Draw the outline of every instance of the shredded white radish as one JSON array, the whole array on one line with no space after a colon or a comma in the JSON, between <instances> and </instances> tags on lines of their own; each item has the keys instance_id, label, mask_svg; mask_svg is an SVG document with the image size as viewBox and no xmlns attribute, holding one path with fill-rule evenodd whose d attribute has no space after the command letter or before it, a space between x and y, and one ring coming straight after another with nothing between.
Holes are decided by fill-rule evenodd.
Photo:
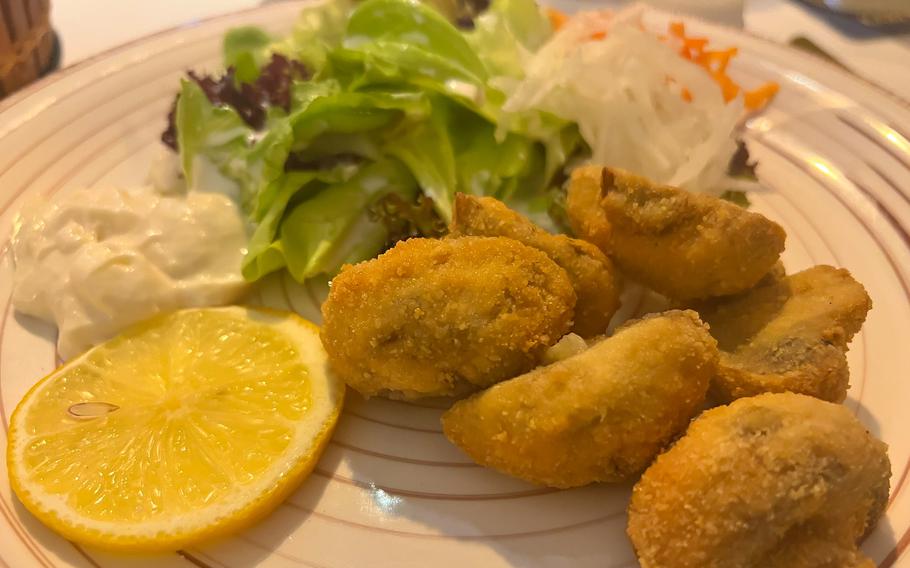
<instances>
[{"instance_id":1,"label":"shredded white radish","mask_svg":"<svg viewBox=\"0 0 910 568\"><path fill-rule=\"evenodd\" d=\"M634 8L614 14L606 11L582 12L570 18L529 61L524 80L500 85L510 94L503 110L513 113L536 108L577 123L581 134L591 149L591 162L625 169L657 181L696 191L719 193L730 187L725 183L727 167L736 149L734 131L744 112L742 96L726 104L720 88L703 68L680 57L671 46L640 26L642 9ZM683 99L683 86L691 96L691 103Z\"/></svg>"}]
</instances>

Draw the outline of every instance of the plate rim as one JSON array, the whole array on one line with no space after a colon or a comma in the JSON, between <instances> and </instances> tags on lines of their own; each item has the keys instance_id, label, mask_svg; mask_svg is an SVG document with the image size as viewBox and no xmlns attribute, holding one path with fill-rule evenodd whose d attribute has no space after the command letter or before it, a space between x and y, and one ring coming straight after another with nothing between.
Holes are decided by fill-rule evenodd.
<instances>
[{"instance_id":1,"label":"plate rim","mask_svg":"<svg viewBox=\"0 0 910 568\"><path fill-rule=\"evenodd\" d=\"M0 102L0 119L4 118L21 104L27 107L34 97L39 95L54 84L96 63L117 57L128 50L157 39L164 39L171 35L176 40L186 32L250 14L298 10L307 6L318 5L325 0L290 0L283 2L276 2L232 11L165 28L111 47L68 65L60 70L25 87ZM680 14L648 8L651 12L678 19L711 29L717 29L733 37L740 36L755 40L767 49L791 56L802 63L820 68L818 79L834 90L840 90L833 84L834 80L853 85L859 92L875 93L894 104L902 113L910 113L910 101L863 77L811 54L751 32ZM901 560L910 544L910 528L906 533L894 543L892 565ZM881 116L877 108L857 98L863 108ZM910 114L906 122L899 120L900 125L910 129ZM45 112L46 108L40 108L39 113ZM0 195L6 192L0 189Z\"/></svg>"}]
</instances>

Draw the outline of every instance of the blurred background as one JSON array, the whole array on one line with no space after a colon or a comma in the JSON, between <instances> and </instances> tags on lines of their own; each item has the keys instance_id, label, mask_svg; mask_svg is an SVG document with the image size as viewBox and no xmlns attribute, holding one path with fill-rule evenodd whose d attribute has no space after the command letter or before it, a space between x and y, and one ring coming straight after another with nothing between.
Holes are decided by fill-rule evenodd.
<instances>
[{"instance_id":1,"label":"blurred background","mask_svg":"<svg viewBox=\"0 0 910 568\"><path fill-rule=\"evenodd\" d=\"M788 43L835 61L870 81L903 98L910 96L910 0L649 0L650 5L717 21L781 43ZM152 2L137 0L54 0L48 7L48 0L0 0L2 23L0 27L0 97L56 67L70 65L105 50L154 32L176 26L190 26L203 19L225 13L255 7L263 0L159 0ZM566 11L620 6L630 3L617 0L549 0L549 4ZM467 0L435 0L442 2L459 2Z\"/></svg>"}]
</instances>

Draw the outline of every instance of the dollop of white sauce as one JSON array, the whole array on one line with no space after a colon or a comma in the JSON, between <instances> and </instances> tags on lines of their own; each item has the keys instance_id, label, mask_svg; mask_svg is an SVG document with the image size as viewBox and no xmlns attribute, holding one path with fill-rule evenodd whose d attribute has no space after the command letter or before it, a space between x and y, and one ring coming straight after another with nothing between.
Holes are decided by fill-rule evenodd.
<instances>
[{"instance_id":1,"label":"dollop of white sauce","mask_svg":"<svg viewBox=\"0 0 910 568\"><path fill-rule=\"evenodd\" d=\"M150 187L127 189L81 189L64 194L52 202L22 212L11 244L16 266L12 301L17 310L58 325L58 351L66 359L111 338L130 325L161 313L182 308L230 304L239 299L249 288L239 272L247 241L243 218L234 202L224 194L198 192L163 194Z\"/></svg>"}]
</instances>

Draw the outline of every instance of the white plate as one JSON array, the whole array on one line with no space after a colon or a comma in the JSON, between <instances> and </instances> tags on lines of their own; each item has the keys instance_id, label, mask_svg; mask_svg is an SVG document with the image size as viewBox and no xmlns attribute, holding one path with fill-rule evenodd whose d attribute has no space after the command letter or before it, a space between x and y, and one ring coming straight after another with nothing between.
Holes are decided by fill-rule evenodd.
<instances>
[{"instance_id":1,"label":"white plate","mask_svg":"<svg viewBox=\"0 0 910 568\"><path fill-rule=\"evenodd\" d=\"M637 565L624 533L628 486L598 486L562 492L532 487L474 465L440 435L438 408L380 400L365 402L351 396L333 440L312 477L266 520L231 540L162 557L129 560L68 543L42 526L10 495L4 460L0 459L0 566L19 568L73 565L89 567L243 566L378 567L388 566L483 567L523 566L619 567ZM910 565L910 491L907 475L910 462L910 379L910 108L838 69L812 57L730 30L690 21L689 28L721 44L741 47L734 72L753 81L776 80L783 88L770 109L747 126L767 192L754 198L755 208L782 223L789 233L785 262L790 271L825 263L849 268L866 286L876 305L849 353L853 381L847 405L872 431L888 443L893 466L892 499L886 517L862 546L880 567ZM0 104L0 233L6 241L16 211L28 199L76 187L142 183L182 71L218 67L222 32L231 26L253 23L279 33L288 29L301 4L276 4L148 37L64 70ZM9 414L28 387L54 367L53 330L14 313L9 306L11 268L7 258L0 267L0 418L4 443ZM648 21L662 27L667 17L651 12Z\"/></svg>"}]
</instances>

